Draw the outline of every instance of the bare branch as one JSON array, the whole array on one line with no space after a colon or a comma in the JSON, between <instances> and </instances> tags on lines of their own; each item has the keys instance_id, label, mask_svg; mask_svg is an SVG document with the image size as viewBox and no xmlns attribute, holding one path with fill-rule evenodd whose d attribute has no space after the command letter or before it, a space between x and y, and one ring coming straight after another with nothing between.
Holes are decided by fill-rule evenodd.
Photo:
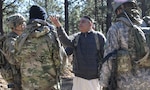
<instances>
[{"instance_id":1,"label":"bare branch","mask_svg":"<svg viewBox=\"0 0 150 90\"><path fill-rule=\"evenodd\" d=\"M14 1L4 7L3 10L4 10L16 2L18 0L14 0Z\"/></svg>"}]
</instances>

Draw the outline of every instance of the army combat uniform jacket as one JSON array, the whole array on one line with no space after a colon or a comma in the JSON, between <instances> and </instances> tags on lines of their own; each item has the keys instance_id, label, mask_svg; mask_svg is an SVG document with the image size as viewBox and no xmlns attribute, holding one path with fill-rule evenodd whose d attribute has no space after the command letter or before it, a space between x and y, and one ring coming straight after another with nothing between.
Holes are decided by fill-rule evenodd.
<instances>
[{"instance_id":1,"label":"army combat uniform jacket","mask_svg":"<svg viewBox=\"0 0 150 90\"><path fill-rule=\"evenodd\" d=\"M132 66L130 62L133 61L128 58L131 58L127 55L123 55L121 58L125 61L119 62L118 60L117 66L118 68L116 77L117 83L117 90L150 90L150 66L149 68L141 67L135 64L133 65ZM128 50L129 48L129 43L128 45L129 37L128 38L129 27L127 25L122 22L122 20L127 23L129 23L129 22L126 18L122 17L118 18L121 20L113 24L110 28L107 34L107 39L105 47L104 57L115 50L119 50L117 49L121 48L125 50ZM102 67L101 71L100 80L100 84L104 87L108 87L109 79L111 75L112 67L112 63L114 63L114 60L112 60L117 58L111 57L110 56L109 60L105 61ZM133 57L136 57L135 54L132 54Z\"/></svg>"},{"instance_id":2,"label":"army combat uniform jacket","mask_svg":"<svg viewBox=\"0 0 150 90\"><path fill-rule=\"evenodd\" d=\"M23 90L58 90L59 76L60 63L61 63L59 55L59 45L58 41L56 37L56 34L52 28L53 27L46 26L44 21L36 19L32 21L27 25L27 29L25 29L25 30L18 40L16 44L16 48L17 52L16 57L16 61L20 66L21 73L22 87Z\"/></svg>"},{"instance_id":3,"label":"army combat uniform jacket","mask_svg":"<svg viewBox=\"0 0 150 90\"><path fill-rule=\"evenodd\" d=\"M4 42L3 43L3 52L5 53L3 53L5 57L4 62L3 60L4 66L1 67L1 73L3 78L7 81L8 85L14 85L11 87L9 88L16 87L12 89L15 90L20 90L21 88L21 84L20 75L21 77L20 72L20 68L17 66L16 61L13 54L14 52L14 46L16 41L19 36L14 32L10 32L9 34L5 36L6 38Z\"/></svg>"}]
</instances>

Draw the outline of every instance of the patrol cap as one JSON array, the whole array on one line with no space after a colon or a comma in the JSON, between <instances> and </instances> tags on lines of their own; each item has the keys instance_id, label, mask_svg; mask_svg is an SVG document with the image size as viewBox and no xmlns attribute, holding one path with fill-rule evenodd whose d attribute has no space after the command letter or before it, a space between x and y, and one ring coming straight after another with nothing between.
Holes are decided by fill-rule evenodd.
<instances>
[{"instance_id":1,"label":"patrol cap","mask_svg":"<svg viewBox=\"0 0 150 90\"><path fill-rule=\"evenodd\" d=\"M25 16L24 18L21 14L17 13L15 14L14 14L10 16L7 18L6 19L6 23L8 26L8 27L12 29L13 28L14 28L19 25L26 21Z\"/></svg>"},{"instance_id":2,"label":"patrol cap","mask_svg":"<svg viewBox=\"0 0 150 90\"><path fill-rule=\"evenodd\" d=\"M112 3L113 9L115 12L117 8L123 4L128 2L135 3L137 6L137 1L135 0L114 0Z\"/></svg>"}]
</instances>

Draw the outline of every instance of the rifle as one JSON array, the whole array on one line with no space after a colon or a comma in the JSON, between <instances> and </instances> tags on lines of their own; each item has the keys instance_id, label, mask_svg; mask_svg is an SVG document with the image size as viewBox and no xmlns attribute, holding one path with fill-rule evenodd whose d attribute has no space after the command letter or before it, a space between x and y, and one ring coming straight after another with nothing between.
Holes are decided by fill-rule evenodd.
<instances>
[{"instance_id":1,"label":"rifle","mask_svg":"<svg viewBox=\"0 0 150 90\"><path fill-rule=\"evenodd\" d=\"M108 88L107 89L105 88L107 90L116 90L117 88L117 82L116 78L117 74L117 67L118 69L117 65L118 67L117 63L118 65L117 60L117 54L118 50L115 50L113 51L107 55L104 59L104 61L108 61L110 57L114 57L116 58L112 59L112 64L111 77L110 75L109 79L108 83L109 81Z\"/></svg>"},{"instance_id":2,"label":"rifle","mask_svg":"<svg viewBox=\"0 0 150 90\"><path fill-rule=\"evenodd\" d=\"M117 66L117 61L118 60L114 59L112 61L112 66L111 75L109 79L109 83L108 90L116 90L117 88L117 82L116 78L117 74L117 68L118 64Z\"/></svg>"}]
</instances>

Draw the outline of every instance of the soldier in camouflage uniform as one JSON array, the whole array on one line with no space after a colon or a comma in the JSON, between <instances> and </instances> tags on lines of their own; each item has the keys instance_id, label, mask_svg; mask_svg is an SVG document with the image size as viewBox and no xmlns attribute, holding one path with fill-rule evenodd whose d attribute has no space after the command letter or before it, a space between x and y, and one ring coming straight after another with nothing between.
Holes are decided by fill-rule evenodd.
<instances>
[{"instance_id":1,"label":"soldier in camouflage uniform","mask_svg":"<svg viewBox=\"0 0 150 90\"><path fill-rule=\"evenodd\" d=\"M11 32L6 35L6 39L3 44L3 50L5 55L4 55L6 59L4 62L4 64L5 65L1 66L1 73L4 79L8 82L8 86L9 88L13 88L13 90L21 90L20 74L20 69L19 69L17 65L16 67L16 63L12 54L10 54L14 52L14 43L15 43L17 38L21 35L26 26L26 21L25 23L26 19L21 15L19 14L15 14L10 16L6 19L7 26L11 29Z\"/></svg>"},{"instance_id":2,"label":"soldier in camouflage uniform","mask_svg":"<svg viewBox=\"0 0 150 90\"><path fill-rule=\"evenodd\" d=\"M143 22L144 21L140 19L140 11L136 1L134 0L114 0L113 5L114 10L117 16L116 21L109 29L109 30L107 33L107 39L105 47L104 58L109 57L107 61L105 61L102 67L101 72L100 79L100 83L103 87L103 90L108 90L108 88L111 90L150 90L150 65L146 67L146 63L141 66L132 59L138 57L134 54L137 52L129 53L129 50L134 47L130 47L129 43L130 39L129 38L129 34L130 30L128 25L131 25L124 12L128 15L130 19L135 25L139 25L144 26ZM116 63L117 70L114 76L116 77L110 80L116 80L116 88L114 89L111 88L113 87L109 87L109 82L112 82L110 81L109 81L112 75L111 75L113 68L114 63ZM117 56L116 54L117 51Z\"/></svg>"},{"instance_id":3,"label":"soldier in camouflage uniform","mask_svg":"<svg viewBox=\"0 0 150 90\"><path fill-rule=\"evenodd\" d=\"M17 52L16 57L16 61L20 66L21 71L22 89L25 90L60 90L59 80L60 70L61 61L59 55L59 48L60 46L59 41L57 38L57 34L54 30L54 27L46 22L46 14L45 10L41 7L36 5L32 5L30 9L29 14L30 15L29 22L27 25L27 27L23 33L19 38L17 41L16 46L16 50Z\"/></svg>"}]
</instances>

